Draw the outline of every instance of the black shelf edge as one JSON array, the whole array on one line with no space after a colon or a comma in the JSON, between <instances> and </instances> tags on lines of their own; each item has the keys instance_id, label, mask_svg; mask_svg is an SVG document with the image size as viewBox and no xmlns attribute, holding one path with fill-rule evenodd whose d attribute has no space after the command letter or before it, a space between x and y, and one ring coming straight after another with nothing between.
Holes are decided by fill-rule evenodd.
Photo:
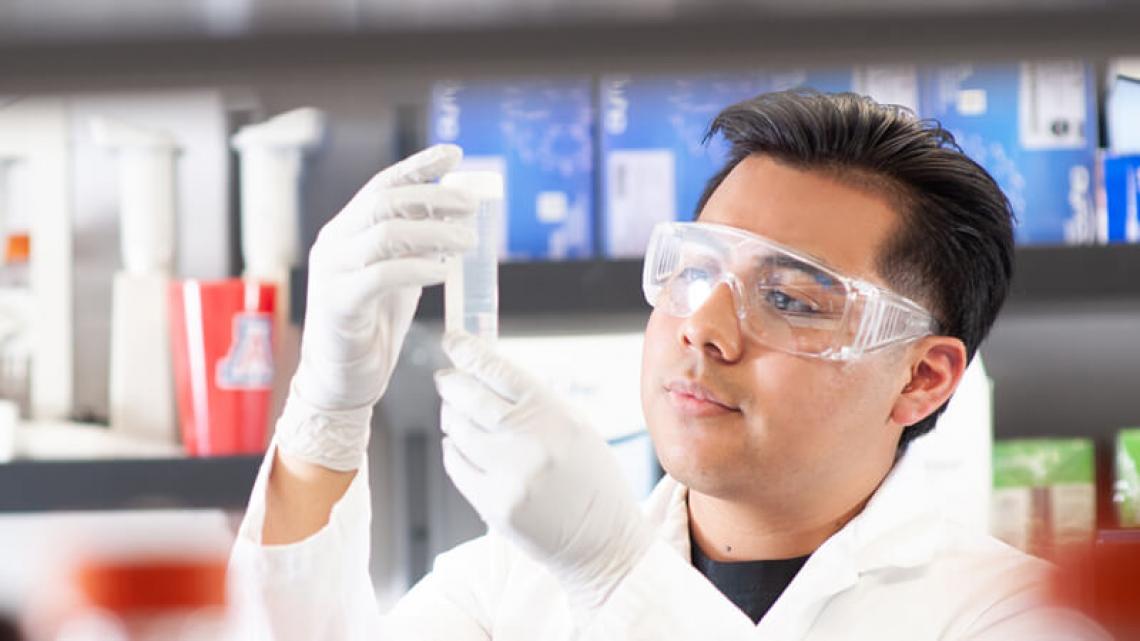
<instances>
[{"instance_id":1,"label":"black shelf edge","mask_svg":"<svg viewBox=\"0 0 1140 641\"><path fill-rule=\"evenodd\" d=\"M649 311L641 293L642 260L638 259L553 262L518 262L504 263L499 266L499 296L500 314L512 316L559 315ZM293 271L291 282L291 321L300 325L304 316L307 269L299 268ZM439 286L425 289L417 311L417 320L438 320L443 318L443 288Z\"/></svg>"},{"instance_id":2,"label":"black shelf edge","mask_svg":"<svg viewBox=\"0 0 1140 641\"><path fill-rule=\"evenodd\" d=\"M641 259L505 263L500 266L500 314L508 316L559 315L648 312L641 291ZM1015 250L1014 276L1008 304L1016 306L1087 301L1140 301L1140 245L1020 247ZM417 315L420 320L442 319L443 309L442 287L425 289ZM305 269L297 269L292 282L293 322L300 323L304 313Z\"/></svg>"},{"instance_id":3,"label":"black shelf edge","mask_svg":"<svg viewBox=\"0 0 1140 641\"><path fill-rule=\"evenodd\" d=\"M0 464L0 513L62 511L83 511L214 508L232 510L245 509L262 456L235 456L207 458L20 461Z\"/></svg>"},{"instance_id":4,"label":"black shelf edge","mask_svg":"<svg viewBox=\"0 0 1140 641\"><path fill-rule=\"evenodd\" d=\"M642 260L633 260L506 263L499 266L499 303L501 315L512 316L560 315L649 311L641 292ZM416 317L422 320L434 320L443 318L443 287L425 289Z\"/></svg>"},{"instance_id":5,"label":"black shelf edge","mask_svg":"<svg viewBox=\"0 0 1140 641\"><path fill-rule=\"evenodd\" d=\"M1105 245L1107 246L1025 247L1016 249L1014 273L1009 299L1011 305L1051 304L1092 300L1107 301L1140 301L1140 245Z\"/></svg>"}]
</instances>

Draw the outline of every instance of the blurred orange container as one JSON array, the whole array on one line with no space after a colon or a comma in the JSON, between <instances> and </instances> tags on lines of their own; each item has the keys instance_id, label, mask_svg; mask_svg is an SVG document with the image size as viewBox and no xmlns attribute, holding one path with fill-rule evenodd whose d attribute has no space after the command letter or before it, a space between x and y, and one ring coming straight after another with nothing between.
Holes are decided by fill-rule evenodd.
<instances>
[{"instance_id":1,"label":"blurred orange container","mask_svg":"<svg viewBox=\"0 0 1140 641\"><path fill-rule=\"evenodd\" d=\"M1058 570L1054 576L1053 595L1059 605L1080 610L1104 627L1112 638L1123 641L1140 639L1140 529L1110 529L1099 531L1094 541L1084 545L1070 545L1059 549L1052 559L1057 565Z\"/></svg>"},{"instance_id":2,"label":"blurred orange container","mask_svg":"<svg viewBox=\"0 0 1140 641\"><path fill-rule=\"evenodd\" d=\"M71 578L76 601L55 627L55 638L60 641L219 641L232 637L227 629L225 584L226 566L221 560L156 559L92 560L77 567Z\"/></svg>"}]
</instances>

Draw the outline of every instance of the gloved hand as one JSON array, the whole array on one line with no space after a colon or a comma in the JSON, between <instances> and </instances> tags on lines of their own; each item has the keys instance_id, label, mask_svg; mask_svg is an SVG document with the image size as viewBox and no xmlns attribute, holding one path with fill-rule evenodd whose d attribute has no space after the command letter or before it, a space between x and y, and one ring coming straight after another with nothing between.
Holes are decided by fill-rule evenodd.
<instances>
[{"instance_id":1,"label":"gloved hand","mask_svg":"<svg viewBox=\"0 0 1140 641\"><path fill-rule=\"evenodd\" d=\"M475 236L465 219L473 215L477 202L466 193L432 183L459 163L463 152L456 145L437 145L418 153L376 174L321 231L309 255L309 282L300 360L275 437L279 450L295 458L345 472L359 467L367 445L372 407L385 390L424 286L442 283L447 272L442 257L461 253L475 244Z\"/></svg>"},{"instance_id":2,"label":"gloved hand","mask_svg":"<svg viewBox=\"0 0 1140 641\"><path fill-rule=\"evenodd\" d=\"M576 608L598 608L651 545L652 533L636 503L615 458L600 435L576 416L553 392L495 353L491 343L458 331L445 336L443 346L456 368L436 373L436 384L442 399L441 424L444 433L444 467L456 486L492 529L544 565L558 578Z\"/></svg>"}]
</instances>

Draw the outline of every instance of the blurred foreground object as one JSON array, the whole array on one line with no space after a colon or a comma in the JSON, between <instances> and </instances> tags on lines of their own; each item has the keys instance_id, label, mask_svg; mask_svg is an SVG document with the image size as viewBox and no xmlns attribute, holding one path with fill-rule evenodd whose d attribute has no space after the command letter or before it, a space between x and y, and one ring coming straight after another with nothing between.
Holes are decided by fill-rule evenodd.
<instances>
[{"instance_id":1,"label":"blurred foreground object","mask_svg":"<svg viewBox=\"0 0 1140 641\"><path fill-rule=\"evenodd\" d=\"M232 535L221 512L169 510L144 513L111 513L59 516L44 521L8 520L3 523L10 536L3 541L11 549L19 549L23 557L11 562L25 565L22 576L8 576L9 586L22 585L21 593L8 602L21 614L24 634L33 641L136 641L141 640L194 641L225 638L225 566Z\"/></svg>"},{"instance_id":2,"label":"blurred foreground object","mask_svg":"<svg viewBox=\"0 0 1140 641\"><path fill-rule=\"evenodd\" d=\"M1057 605L1079 610L1100 624L1113 638L1128 641L1140 638L1140 541L1140 529L1116 529L1135 527L1137 429L1120 430L1116 445L1116 479L1113 498L1117 514L1096 514L1095 484L1096 474L1093 442L1086 439L1028 439L996 442L994 450L994 472L993 533L1007 542L1055 563L1057 569L1050 590Z\"/></svg>"},{"instance_id":3,"label":"blurred foreground object","mask_svg":"<svg viewBox=\"0 0 1140 641\"><path fill-rule=\"evenodd\" d=\"M1059 604L1082 611L1103 626L1113 638L1123 641L1140 640L1140 579L1140 529L1100 530L1093 542L1086 544L1073 544L1058 548L1053 559L1059 565L1052 591Z\"/></svg>"},{"instance_id":4,"label":"blurred foreground object","mask_svg":"<svg viewBox=\"0 0 1140 641\"><path fill-rule=\"evenodd\" d=\"M225 563L220 560L196 561L156 558L132 560L91 560L76 567L63 589L67 603L56 615L58 619L49 625L50 640L61 641L201 641L223 639L226 630L225 607Z\"/></svg>"},{"instance_id":5,"label":"blurred foreground object","mask_svg":"<svg viewBox=\"0 0 1140 641\"><path fill-rule=\"evenodd\" d=\"M21 641L22 637L16 623L10 619L0 615L0 641Z\"/></svg>"}]
</instances>

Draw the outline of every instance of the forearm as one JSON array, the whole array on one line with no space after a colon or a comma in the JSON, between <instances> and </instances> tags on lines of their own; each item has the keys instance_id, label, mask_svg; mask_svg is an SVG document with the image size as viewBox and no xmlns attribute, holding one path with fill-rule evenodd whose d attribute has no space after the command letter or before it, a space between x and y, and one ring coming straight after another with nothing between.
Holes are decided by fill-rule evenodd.
<instances>
[{"instance_id":1,"label":"forearm","mask_svg":"<svg viewBox=\"0 0 1140 641\"><path fill-rule=\"evenodd\" d=\"M315 534L328 524L333 508L343 497L364 464L372 413L370 406L347 410L326 410L310 405L298 391L295 381L277 424L273 447L265 463L264 496L264 516L257 542L267 545L283 545L301 541Z\"/></svg>"},{"instance_id":2,"label":"forearm","mask_svg":"<svg viewBox=\"0 0 1140 641\"><path fill-rule=\"evenodd\" d=\"M276 488L280 481L292 486L305 479L292 478L282 462L290 455L278 456L275 442L260 471L245 518L239 530L231 560L229 599L236 627L242 631L232 638L284 641L381 640L379 612L368 567L370 524L370 502L366 464L357 469L346 489L335 493L341 496L317 518L312 515L323 511L304 505L306 500L318 504L320 496L336 491L326 482L323 492L312 492L313 486ZM304 535L304 518L325 523ZM273 531L266 534L267 522Z\"/></svg>"},{"instance_id":3,"label":"forearm","mask_svg":"<svg viewBox=\"0 0 1140 641\"><path fill-rule=\"evenodd\" d=\"M294 543L312 536L328 523L332 508L344 495L358 471L337 471L318 465L302 461L277 451L271 464L266 495L266 509L261 544L278 545Z\"/></svg>"}]
</instances>

